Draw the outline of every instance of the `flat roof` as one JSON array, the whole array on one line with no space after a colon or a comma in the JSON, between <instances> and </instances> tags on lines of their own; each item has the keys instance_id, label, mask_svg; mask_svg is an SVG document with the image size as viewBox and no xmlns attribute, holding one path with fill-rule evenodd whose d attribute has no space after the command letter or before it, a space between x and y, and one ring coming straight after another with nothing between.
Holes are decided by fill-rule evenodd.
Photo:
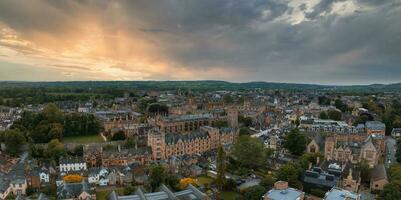
<instances>
[{"instance_id":1,"label":"flat roof","mask_svg":"<svg viewBox=\"0 0 401 200\"><path fill-rule=\"evenodd\" d=\"M327 192L325 197L324 200L358 200L360 199L360 195L356 193L350 191L335 187L334 187L328 192Z\"/></svg>"},{"instance_id":2,"label":"flat roof","mask_svg":"<svg viewBox=\"0 0 401 200\"><path fill-rule=\"evenodd\" d=\"M274 200L296 200L303 195L303 192L300 191L293 188L286 188L288 189L281 190L273 189L267 192L265 195L266 196L271 199Z\"/></svg>"}]
</instances>

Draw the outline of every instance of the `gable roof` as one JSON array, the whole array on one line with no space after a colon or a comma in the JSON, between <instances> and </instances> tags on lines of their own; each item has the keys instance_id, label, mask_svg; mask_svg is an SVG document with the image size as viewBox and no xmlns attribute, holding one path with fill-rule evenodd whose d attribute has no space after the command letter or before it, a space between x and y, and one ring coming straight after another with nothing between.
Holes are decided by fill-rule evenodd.
<instances>
[{"instance_id":1,"label":"gable roof","mask_svg":"<svg viewBox=\"0 0 401 200\"><path fill-rule=\"evenodd\" d=\"M387 173L385 168L383 164L378 164L380 165L376 165L372 170L371 180L374 181L385 179L387 180Z\"/></svg>"}]
</instances>

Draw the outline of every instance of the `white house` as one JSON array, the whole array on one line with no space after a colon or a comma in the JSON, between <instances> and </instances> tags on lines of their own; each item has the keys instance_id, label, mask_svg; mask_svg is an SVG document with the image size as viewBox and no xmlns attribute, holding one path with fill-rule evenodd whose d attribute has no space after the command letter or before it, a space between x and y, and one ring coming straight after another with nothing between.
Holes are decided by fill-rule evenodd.
<instances>
[{"instance_id":1,"label":"white house","mask_svg":"<svg viewBox=\"0 0 401 200\"><path fill-rule=\"evenodd\" d=\"M88 176L88 183L92 184L96 184L102 186L107 186L109 182L109 180L107 177L107 176L109 173L108 169L104 168L92 168L92 169Z\"/></svg>"},{"instance_id":2,"label":"white house","mask_svg":"<svg viewBox=\"0 0 401 200\"><path fill-rule=\"evenodd\" d=\"M83 158L81 157L65 157L67 158L61 157L59 163L60 172L69 172L74 171L72 172L82 171L86 171L87 169L87 165Z\"/></svg>"},{"instance_id":3,"label":"white house","mask_svg":"<svg viewBox=\"0 0 401 200\"><path fill-rule=\"evenodd\" d=\"M50 181L50 174L48 172L44 171L40 171L39 174L40 182L43 183L49 183Z\"/></svg>"}]
</instances>

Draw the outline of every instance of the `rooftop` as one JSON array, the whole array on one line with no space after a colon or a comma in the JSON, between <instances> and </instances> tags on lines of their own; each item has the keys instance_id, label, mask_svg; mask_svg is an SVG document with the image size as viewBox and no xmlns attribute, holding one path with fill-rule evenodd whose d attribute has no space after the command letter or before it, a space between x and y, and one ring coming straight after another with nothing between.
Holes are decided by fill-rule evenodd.
<instances>
[{"instance_id":1,"label":"rooftop","mask_svg":"<svg viewBox=\"0 0 401 200\"><path fill-rule=\"evenodd\" d=\"M200 114L196 115L180 115L168 116L162 117L163 122L164 121L171 122L175 122L191 120L195 120L208 119L213 118L213 115L211 114Z\"/></svg>"},{"instance_id":2,"label":"rooftop","mask_svg":"<svg viewBox=\"0 0 401 200\"><path fill-rule=\"evenodd\" d=\"M201 192L195 187L190 184L188 185L187 189L177 192L173 192L164 185L162 184L160 187L158 192L148 193L144 193L144 191L140 188L132 195L120 196L115 192L113 191L107 198L107 200L171 200L204 200L209 199L207 195Z\"/></svg>"},{"instance_id":3,"label":"rooftop","mask_svg":"<svg viewBox=\"0 0 401 200\"><path fill-rule=\"evenodd\" d=\"M273 200L295 200L302 196L303 194L303 192L293 188L289 188L281 190L276 189L272 189L264 195Z\"/></svg>"},{"instance_id":4,"label":"rooftop","mask_svg":"<svg viewBox=\"0 0 401 200\"><path fill-rule=\"evenodd\" d=\"M367 121L366 124L365 123L367 129L374 130L384 130L385 128L385 124L381 122L377 121Z\"/></svg>"},{"instance_id":5,"label":"rooftop","mask_svg":"<svg viewBox=\"0 0 401 200\"><path fill-rule=\"evenodd\" d=\"M326 193L325 197L322 199L327 200L360 200L360 195L356 193L350 191L335 187L333 187L330 191Z\"/></svg>"}]
</instances>

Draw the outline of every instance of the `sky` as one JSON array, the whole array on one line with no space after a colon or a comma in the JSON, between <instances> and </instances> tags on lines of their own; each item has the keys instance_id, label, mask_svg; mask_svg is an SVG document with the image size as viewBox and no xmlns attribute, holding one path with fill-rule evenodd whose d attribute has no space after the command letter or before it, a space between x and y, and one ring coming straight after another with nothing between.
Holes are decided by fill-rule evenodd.
<instances>
[{"instance_id":1,"label":"sky","mask_svg":"<svg viewBox=\"0 0 401 200\"><path fill-rule=\"evenodd\" d=\"M237 82L259 81L278 82L332 84L342 85L357 84L388 83L401 82L401 0L216 0L38 0L0 0L0 80L27 81L121 80L223 80Z\"/></svg>"}]
</instances>

